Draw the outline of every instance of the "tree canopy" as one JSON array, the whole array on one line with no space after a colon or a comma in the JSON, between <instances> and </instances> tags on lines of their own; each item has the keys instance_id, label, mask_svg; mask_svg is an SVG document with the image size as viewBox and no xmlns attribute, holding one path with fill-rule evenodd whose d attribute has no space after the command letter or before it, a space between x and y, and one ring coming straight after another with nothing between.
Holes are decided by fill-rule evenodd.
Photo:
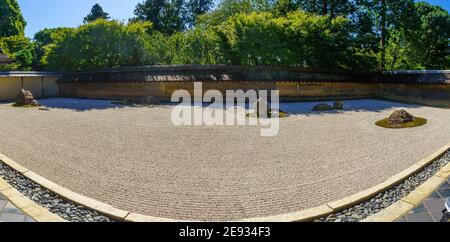
<instances>
[{"instance_id":1,"label":"tree canopy","mask_svg":"<svg viewBox=\"0 0 450 242\"><path fill-rule=\"evenodd\" d=\"M262 65L315 68L342 70L359 70L372 71L406 69L450 69L450 14L440 7L412 0L228 0L221 0L213 9L213 0L144 0L136 6L134 15L128 23L109 20L109 16L96 4L84 24L76 28L45 29L35 34L33 43L17 31L11 36L0 38L0 46L19 62L11 68L21 69L58 70L85 70L140 65L165 64L217 64ZM0 9L11 17L16 8ZM1 7L6 2L13 6L16 1L3 1Z\"/></svg>"},{"instance_id":2,"label":"tree canopy","mask_svg":"<svg viewBox=\"0 0 450 242\"><path fill-rule=\"evenodd\" d=\"M7 37L17 35L23 35L26 23L21 13L21 10L16 0L2 0L0 3L0 37Z\"/></svg>"}]
</instances>

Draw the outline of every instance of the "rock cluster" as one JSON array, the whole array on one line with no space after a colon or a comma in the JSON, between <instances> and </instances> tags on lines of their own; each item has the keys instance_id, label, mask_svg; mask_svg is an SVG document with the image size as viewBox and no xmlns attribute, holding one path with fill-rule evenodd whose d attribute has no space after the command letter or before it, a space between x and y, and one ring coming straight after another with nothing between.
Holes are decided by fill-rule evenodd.
<instances>
[{"instance_id":1,"label":"rock cluster","mask_svg":"<svg viewBox=\"0 0 450 242\"><path fill-rule=\"evenodd\" d=\"M318 104L314 106L312 110L315 111L325 111L338 110L342 110L344 109L344 105L343 101L334 101L333 104L333 106L323 103Z\"/></svg>"},{"instance_id":2,"label":"rock cluster","mask_svg":"<svg viewBox=\"0 0 450 242\"><path fill-rule=\"evenodd\" d=\"M16 104L19 105L25 105L40 106L40 104L35 100L33 95L30 90L22 89L19 93L17 97Z\"/></svg>"},{"instance_id":3,"label":"rock cluster","mask_svg":"<svg viewBox=\"0 0 450 242\"><path fill-rule=\"evenodd\" d=\"M388 119L388 123L392 125L399 124L401 124L414 121L414 117L406 111L403 109L399 110L397 110L392 113L389 117Z\"/></svg>"}]
</instances>

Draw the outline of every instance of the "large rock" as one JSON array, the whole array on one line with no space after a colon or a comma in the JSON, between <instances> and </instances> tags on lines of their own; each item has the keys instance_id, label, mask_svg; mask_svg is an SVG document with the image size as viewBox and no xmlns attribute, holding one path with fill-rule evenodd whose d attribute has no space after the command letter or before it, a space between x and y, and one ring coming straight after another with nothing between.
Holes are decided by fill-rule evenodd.
<instances>
[{"instance_id":1,"label":"large rock","mask_svg":"<svg viewBox=\"0 0 450 242\"><path fill-rule=\"evenodd\" d=\"M333 104L333 108L337 110L343 110L344 108L344 102L342 101L334 101Z\"/></svg>"},{"instance_id":2,"label":"large rock","mask_svg":"<svg viewBox=\"0 0 450 242\"><path fill-rule=\"evenodd\" d=\"M39 106L39 103L35 100L34 99L33 94L28 90L22 89L19 93L16 102L16 104L21 105L26 105Z\"/></svg>"},{"instance_id":3,"label":"large rock","mask_svg":"<svg viewBox=\"0 0 450 242\"><path fill-rule=\"evenodd\" d=\"M400 124L409 122L414 121L414 116L413 116L403 109L399 110L394 111L389 117L388 120L389 125L390 124Z\"/></svg>"},{"instance_id":4,"label":"large rock","mask_svg":"<svg viewBox=\"0 0 450 242\"><path fill-rule=\"evenodd\" d=\"M328 111L333 110L333 107L327 104L321 103L322 104L318 104L314 106L312 110L315 111Z\"/></svg>"}]
</instances>

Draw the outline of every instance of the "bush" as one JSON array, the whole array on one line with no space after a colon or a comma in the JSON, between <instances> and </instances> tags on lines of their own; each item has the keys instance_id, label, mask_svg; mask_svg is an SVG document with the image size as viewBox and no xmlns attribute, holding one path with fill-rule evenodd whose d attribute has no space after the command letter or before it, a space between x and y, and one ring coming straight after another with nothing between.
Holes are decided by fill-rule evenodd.
<instances>
[{"instance_id":1,"label":"bush","mask_svg":"<svg viewBox=\"0 0 450 242\"><path fill-rule=\"evenodd\" d=\"M155 64L151 57L149 49L149 38L148 33L151 28L151 23L145 22L137 22L127 25L125 25L117 21L109 21L101 19L76 28L72 31L60 41L55 43L49 52L47 57L48 65L47 69L54 70L74 71L113 68L117 68L123 66L135 66L147 64Z\"/></svg>"},{"instance_id":2,"label":"bush","mask_svg":"<svg viewBox=\"0 0 450 242\"><path fill-rule=\"evenodd\" d=\"M350 26L347 19L340 17L333 19L326 17L309 14L299 11L289 13L285 16L275 17L272 13L264 12L248 14L239 14L230 18L222 24L215 28L221 43L221 48L228 63L240 65L266 65L279 66L310 67L330 69L338 69L351 68L351 64L348 63L351 44L351 39L349 30Z\"/></svg>"}]
</instances>

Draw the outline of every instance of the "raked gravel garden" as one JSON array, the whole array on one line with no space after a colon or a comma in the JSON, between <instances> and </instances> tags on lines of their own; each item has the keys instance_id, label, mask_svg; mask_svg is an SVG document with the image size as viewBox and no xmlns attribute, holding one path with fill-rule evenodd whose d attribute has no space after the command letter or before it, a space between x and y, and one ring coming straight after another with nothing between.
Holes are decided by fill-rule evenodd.
<instances>
[{"instance_id":1,"label":"raked gravel garden","mask_svg":"<svg viewBox=\"0 0 450 242\"><path fill-rule=\"evenodd\" d=\"M73 191L109 204L121 209L151 216L187 220L235 220L288 213L314 207L349 196L379 184L434 152L450 142L450 110L376 100L359 100L345 101L345 110L321 112L311 112L312 107L318 103L281 103L280 108L291 115L280 120L280 134L274 137L260 137L258 126L173 126L170 120L172 106L133 107L114 105L108 100L64 99L45 99L39 101L50 110L16 108L7 103L0 105L0 132L4 135L0 141L1 153L42 176ZM0 164L0 176L34 201L69 221L110 221L106 217L67 201L33 183L5 166ZM316 221L358 221L386 207L407 194L433 174L450 159L447 154L420 173L368 201ZM374 123L398 109L404 109L413 114L427 119L426 126L397 130L378 127Z\"/></svg>"}]
</instances>

